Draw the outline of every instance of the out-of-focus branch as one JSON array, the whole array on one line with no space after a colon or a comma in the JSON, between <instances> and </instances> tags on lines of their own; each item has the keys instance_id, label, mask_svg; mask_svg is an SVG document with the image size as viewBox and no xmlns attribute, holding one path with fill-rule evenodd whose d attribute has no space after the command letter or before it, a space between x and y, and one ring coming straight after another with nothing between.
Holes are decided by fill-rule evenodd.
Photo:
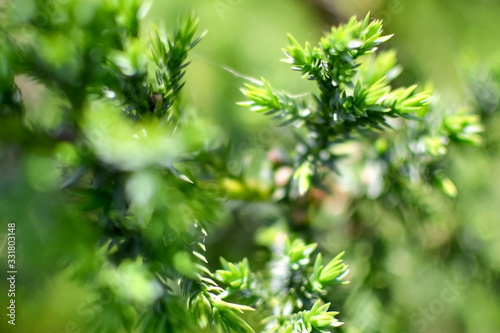
<instances>
[{"instance_id":1,"label":"out-of-focus branch","mask_svg":"<svg viewBox=\"0 0 500 333\"><path fill-rule=\"evenodd\" d=\"M339 11L337 6L334 1L328 0L306 0L317 12L324 22L333 25L337 24L347 19Z\"/></svg>"}]
</instances>

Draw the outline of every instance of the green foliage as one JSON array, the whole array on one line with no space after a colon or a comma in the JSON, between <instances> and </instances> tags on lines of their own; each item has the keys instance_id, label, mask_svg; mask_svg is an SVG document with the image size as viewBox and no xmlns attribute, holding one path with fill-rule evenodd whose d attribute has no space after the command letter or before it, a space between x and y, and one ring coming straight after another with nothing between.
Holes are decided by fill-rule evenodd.
<instances>
[{"instance_id":1,"label":"green foliage","mask_svg":"<svg viewBox=\"0 0 500 333\"><path fill-rule=\"evenodd\" d=\"M346 245L349 251L357 251L365 247L377 252L368 259L359 258L358 271L363 271L368 264L370 268L349 299L349 317L357 319L358 327L368 327L371 332L382 332L390 320L390 316L371 321L370 326L363 326L359 313L361 308L373 314L390 312L397 317L399 300L391 298L391 272L387 267L400 246L406 246L417 252L426 242L422 235L434 219L439 218L439 204L431 202L437 195L433 188L439 188L446 196L457 196L457 188L447 174L449 151L455 146L480 145L482 131L481 118L467 109L440 111L432 101L430 87L418 88L415 84L408 87L395 87L394 81L401 72L394 51L375 52L378 45L389 39L381 34L381 21L370 21L368 15L362 23L354 19L324 35L317 47L301 46L293 37L289 37L290 45L284 49L286 61L305 78L316 83L318 89L306 94L294 95L274 89L267 80L262 79L260 84L246 84L242 91L249 100L240 104L256 112L271 116L282 125L291 125L296 139L295 150L289 152L276 172L280 172L286 168L292 169L292 175L281 186L285 194L280 196L281 201L293 207L305 201L313 205L318 202L316 191L320 190L349 198L338 219L348 231L332 237L338 242ZM309 210L304 223L317 220L322 216ZM338 269L326 269L326 273L319 273L319 280ZM413 329L403 325L393 331ZM391 304L389 309L382 308L384 304ZM351 238L344 242L345 235Z\"/></svg>"},{"instance_id":2,"label":"green foliage","mask_svg":"<svg viewBox=\"0 0 500 333\"><path fill-rule=\"evenodd\" d=\"M346 284L343 280L348 272L347 267L342 261L342 253L323 266L322 254L317 254L315 261L310 257L317 248L317 244L306 244L298 239L291 243L287 238L285 243L281 244L282 252L275 251L275 256L269 272L252 273L247 259L234 264L221 259L223 270L218 270L214 276L227 287L222 297L234 297L243 302L247 302L268 316L261 321L265 324L265 332L330 332L332 328L342 325L335 317L339 312L328 312L331 303L324 303L324 297L327 293L326 288L338 284Z\"/></svg>"},{"instance_id":3,"label":"green foliage","mask_svg":"<svg viewBox=\"0 0 500 333\"><path fill-rule=\"evenodd\" d=\"M197 154L211 138L202 122L186 121L188 115L179 102L188 51L201 40L194 37L198 22L193 15L188 15L178 23L176 31L166 39L162 30L155 30L149 41L139 37L139 18L145 14L140 1L72 1L56 7L57 12L51 13L43 1L32 1L32 11L21 17L17 5L7 6L5 10L10 19L2 26L10 31L1 37L7 48L2 48L3 75L8 81L2 80L2 119L4 126L10 122L19 129L19 138L11 130L2 139L2 146L25 144L26 159L33 160L40 150L45 151L36 163L40 168L42 161L58 171L47 180L47 172L34 175L33 185L44 194L63 193L65 198L56 197L58 205L74 211L77 217L69 221L70 229L78 233L82 222L93 236L85 240L89 258L77 254L81 239L73 246L64 243L56 252L75 251L73 259L57 269L67 266L75 278L93 285L96 291L112 293L114 299L98 319L92 322L92 330L113 332L134 328L146 332L164 331L189 332L204 326L232 328L238 331L249 331L249 326L236 315L251 308L223 302L217 295L222 291L210 277L203 255L203 227L217 219L218 199L208 195L200 178L211 179L211 174L198 171ZM23 104L13 78L17 75L25 75L56 95L63 113L49 128L26 128L23 122L23 109L30 107ZM193 299L200 299L208 304L209 318L193 316L186 304L195 303ZM15 32L28 24L29 41L19 41ZM187 176L178 170L186 158L192 159ZM42 26L36 19L40 17L47 19ZM150 53L144 51L146 46L150 48Z\"/></svg>"},{"instance_id":4,"label":"green foliage","mask_svg":"<svg viewBox=\"0 0 500 333\"><path fill-rule=\"evenodd\" d=\"M260 86L246 84L242 91L251 101L239 103L255 112L264 113L282 121L281 125L293 124L297 128L296 135L298 140L294 162L295 171L292 180L299 196L305 195L312 183L319 188L326 173L322 167L338 172L337 160L342 160L343 154L335 154L335 148L353 141L363 144L365 150L376 149L377 159L385 165L397 169L397 174L404 174L403 168L409 169L418 164L419 177L430 173L433 179L439 179L446 193L454 195L452 181L435 176L439 171L429 170L432 161L428 157L435 157L434 162L444 155L449 141L468 144L479 144L481 128L478 117L462 109L454 115L440 116L430 112L428 106L431 101L431 89L419 91L416 86L392 88L391 83L401 72L394 52L388 51L375 55L378 46L388 40L391 36L382 36L382 21L370 20L369 14L359 23L353 16L347 24L332 28L331 32L325 34L316 48L307 43L303 48L293 37L289 36L290 45L283 50L287 57L284 61L291 64L293 70L301 71L302 77L315 82L319 89L319 94L315 93L295 96L273 89L269 83L263 79ZM386 131L395 128L393 133ZM371 152L364 156L373 156Z\"/></svg>"},{"instance_id":5,"label":"green foliage","mask_svg":"<svg viewBox=\"0 0 500 333\"><path fill-rule=\"evenodd\" d=\"M455 196L457 189L445 173L444 159L451 144L480 144L481 120L465 109L447 116L433 111L430 102L430 90L412 86L393 88L393 81L401 71L391 50L376 54L377 47L390 38L382 35L382 23L367 16L363 21L351 20L325 34L317 47L301 46L292 36L284 52L291 67L318 86L299 96L276 90L266 80L242 90L250 101L242 103L255 111L295 126L296 149L285 153L268 172L290 171L284 181L257 185L248 177L233 174L223 166L229 164L215 124L202 113L187 107L182 94L189 53L205 34L197 35L198 22L193 14L179 20L171 34L158 27L143 35L141 23L148 9L140 0L64 1L54 6L40 0L23 0L22 5L12 2L0 10L0 122L6 130L0 132L0 150L7 158L0 164L7 176L0 204L5 208L5 199L24 203L7 215L20 223L27 266L24 271L42 285L50 275L65 274L95 295L113 295L105 302L99 298L94 305L102 309L89 323L88 332L226 332L327 333L342 325L338 303L331 302L333 286L346 284L347 267L342 260L344 252L326 261L308 231L308 218L301 227L292 213L315 205L315 190L331 191L324 180L347 168L342 163L351 156L350 166L381 165L377 178L386 183L374 191L360 191L349 194L354 206L370 196L388 202L396 196L409 206L420 188L435 183L448 195ZM272 235L266 244L272 258L256 271L250 270L251 258L234 263L221 259L222 269L216 270L207 262L207 234L214 232L236 198L247 206L249 201L261 201L289 213L284 224L270 223L267 229ZM30 85L40 92L35 103L25 96ZM41 211L46 217L41 224L36 217ZM25 250L49 248L47 252ZM272 234L276 226L285 230ZM350 182L359 186L359 177Z\"/></svg>"},{"instance_id":6,"label":"green foliage","mask_svg":"<svg viewBox=\"0 0 500 333\"><path fill-rule=\"evenodd\" d=\"M161 103L157 103L154 107L156 112L163 114L174 102L178 94L185 84L181 81L185 74L184 68L190 63L185 63L189 50L192 48L200 41L203 35L193 40L198 24L194 17L190 16L183 22L177 24L178 28L170 38L166 39L161 37L157 30L152 37L152 55L156 65L156 71L157 85L156 89L157 93L161 93Z\"/></svg>"},{"instance_id":7,"label":"green foliage","mask_svg":"<svg viewBox=\"0 0 500 333\"><path fill-rule=\"evenodd\" d=\"M218 176L204 160L203 153L212 148L212 136L203 120L197 120L180 103L188 53L202 37L195 38L198 22L191 14L180 20L174 33L167 37L165 31L155 29L148 40L139 36L140 20L145 10L139 1L72 1L56 7L53 12L40 1L32 1L30 11L19 14L20 7L13 5L4 8L9 19L1 26L8 31L2 37L2 122L14 127L2 137L2 147L22 145L26 160L44 173L32 173L31 191L54 196L54 210L63 207L75 215L68 223L69 232L81 233L82 222L89 237L70 244L53 243L55 253L68 252L69 257L53 271L65 269L75 278L94 288L96 292L113 294L112 301L88 329L92 331L116 332L120 330L150 332L190 332L200 329L229 332L254 332L252 328L240 315L245 311L253 311L251 307L223 300L236 287L245 287L234 280L226 290L217 285L204 257L206 229L220 218L220 198L208 192L205 184L217 182ZM31 106L23 103L14 76L23 75L55 95L62 114L46 127L27 127L23 119ZM290 251L295 265L305 265L310 252L300 254L300 247ZM323 306L309 321L316 327L325 327ZM334 278L329 267L319 280L326 285ZM16 32L26 25L28 41L19 40ZM312 279L318 292L323 290L321 283ZM81 246L87 250L85 256L80 256ZM39 17L46 19L41 25Z\"/></svg>"}]
</instances>

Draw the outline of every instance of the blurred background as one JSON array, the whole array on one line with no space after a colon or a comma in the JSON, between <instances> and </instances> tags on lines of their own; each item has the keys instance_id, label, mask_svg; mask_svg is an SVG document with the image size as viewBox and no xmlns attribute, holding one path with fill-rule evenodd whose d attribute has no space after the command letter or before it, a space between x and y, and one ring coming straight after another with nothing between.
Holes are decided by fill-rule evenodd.
<instances>
[{"instance_id":1,"label":"blurred background","mask_svg":"<svg viewBox=\"0 0 500 333\"><path fill-rule=\"evenodd\" d=\"M142 29L147 34L151 24L163 24L168 29L172 28L180 14L194 10L200 18L200 30L207 30L208 34L192 53L184 99L192 106L218 122L221 140L230 142L227 169L234 173L242 172L259 184L272 177L262 172L269 168L268 152L291 144L292 138L287 130L271 129L269 119L236 105L243 97L239 90L247 77L264 77L276 88L299 94L310 90L312 86L279 60L284 57L281 48L287 44L286 34L291 33L299 41L314 44L330 26L345 22L353 15L364 17L369 10L374 17L384 20L385 34L396 34L384 47L395 49L404 71L396 83L403 85L432 83L436 92L435 107L450 111L465 106L481 114L485 127L483 147L452 150L449 157L450 177L458 188L458 196L452 200L432 191L421 193L414 207L407 207L410 217L404 218L384 203L368 196L353 200L344 190L316 202L293 214L305 214L314 240L330 256L346 249L345 261L351 266L350 284L333 290L329 296L345 324L337 331L350 333L443 332L500 332L500 174L500 119L498 115L500 60L500 45L497 41L500 30L500 3L492 0L467 1L463 0L272 0L158 0L153 3ZM219 268L218 259L223 254L229 261L249 257L252 268L262 267L270 257L265 243L271 226L279 226L281 214L265 204L244 205L238 199L227 202L229 209L223 225L213 230L207 244L209 262L213 269ZM37 302L21 309L33 324L30 332L78 332L76 323L89 321L96 316L95 311L86 307L94 298L63 276L57 276L52 283L36 291ZM0 330L5 329L5 317L0 324Z\"/></svg>"}]
</instances>

